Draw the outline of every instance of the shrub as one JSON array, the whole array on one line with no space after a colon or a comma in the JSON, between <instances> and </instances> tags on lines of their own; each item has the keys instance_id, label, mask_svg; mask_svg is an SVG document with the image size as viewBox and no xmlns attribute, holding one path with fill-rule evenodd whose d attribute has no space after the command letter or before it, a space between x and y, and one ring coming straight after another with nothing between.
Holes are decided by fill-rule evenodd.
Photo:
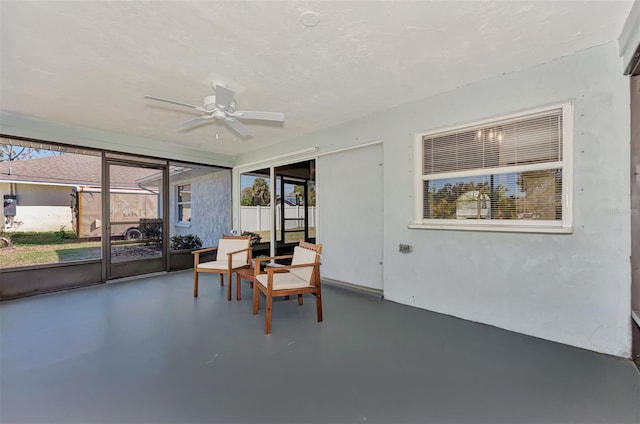
<instances>
[{"instance_id":1,"label":"shrub","mask_svg":"<svg viewBox=\"0 0 640 424\"><path fill-rule=\"evenodd\" d=\"M65 230L66 226L62 225L63 226L60 226L59 230L54 233L54 236L57 240L62 241L68 239L72 239L76 238L76 236L74 232L67 231Z\"/></svg>"},{"instance_id":2,"label":"shrub","mask_svg":"<svg viewBox=\"0 0 640 424\"><path fill-rule=\"evenodd\" d=\"M12 244L23 245L61 244L67 242L67 240L76 238L75 233L67 231L61 230L57 231L39 232L0 232L0 237L6 238L11 240Z\"/></svg>"},{"instance_id":3,"label":"shrub","mask_svg":"<svg viewBox=\"0 0 640 424\"><path fill-rule=\"evenodd\" d=\"M202 247L202 242L200 238L196 235L190 234L185 235L175 235L170 238L170 250L180 250L197 249Z\"/></svg>"},{"instance_id":4,"label":"shrub","mask_svg":"<svg viewBox=\"0 0 640 424\"><path fill-rule=\"evenodd\" d=\"M151 242L154 242L158 247L162 247L162 219L149 219L141 218L140 220L139 229L142 234L142 238L145 240L147 245Z\"/></svg>"},{"instance_id":5,"label":"shrub","mask_svg":"<svg viewBox=\"0 0 640 424\"><path fill-rule=\"evenodd\" d=\"M253 232L245 231L240 235L245 236L249 236L251 237L250 242L251 246L252 246L261 241L261 236L258 234Z\"/></svg>"}]
</instances>

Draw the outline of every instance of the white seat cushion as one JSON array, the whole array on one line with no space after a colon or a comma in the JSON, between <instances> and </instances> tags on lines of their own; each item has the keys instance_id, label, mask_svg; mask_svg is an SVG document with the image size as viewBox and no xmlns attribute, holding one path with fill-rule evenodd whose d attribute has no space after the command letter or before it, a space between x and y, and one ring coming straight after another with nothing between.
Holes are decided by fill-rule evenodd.
<instances>
[{"instance_id":1,"label":"white seat cushion","mask_svg":"<svg viewBox=\"0 0 640 424\"><path fill-rule=\"evenodd\" d=\"M212 261L201 263L196 267L199 269L226 270L228 269L228 260L215 260L217 261ZM244 261L233 260L232 263L232 269L236 268L240 268L248 264Z\"/></svg>"},{"instance_id":2,"label":"white seat cushion","mask_svg":"<svg viewBox=\"0 0 640 424\"><path fill-rule=\"evenodd\" d=\"M285 273L274 273L273 278L273 289L276 290L290 289L307 287L309 286L309 282L303 280L291 272ZM263 286L267 287L268 275L266 274L259 274L256 278Z\"/></svg>"}]
</instances>

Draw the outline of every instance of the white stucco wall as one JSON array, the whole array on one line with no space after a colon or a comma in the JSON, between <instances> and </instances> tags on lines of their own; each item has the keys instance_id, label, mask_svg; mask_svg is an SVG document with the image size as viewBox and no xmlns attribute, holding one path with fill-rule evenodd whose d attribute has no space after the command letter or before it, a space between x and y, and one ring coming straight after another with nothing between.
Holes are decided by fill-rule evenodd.
<instances>
[{"instance_id":1,"label":"white stucco wall","mask_svg":"<svg viewBox=\"0 0 640 424\"><path fill-rule=\"evenodd\" d=\"M73 231L71 204L71 194L72 190L70 186L64 186L29 184L17 184L15 191L17 198L17 205L13 228L8 230L13 231L57 231L63 228L67 231ZM10 185L6 183L0 183L0 191L4 194L10 194ZM2 219L2 225L6 220L3 212Z\"/></svg>"},{"instance_id":2,"label":"white stucco wall","mask_svg":"<svg viewBox=\"0 0 640 424\"><path fill-rule=\"evenodd\" d=\"M231 170L222 170L191 179L171 182L170 187L170 196L171 236L177 234L182 235L191 234L198 235L203 243L203 247L217 246L219 240L223 234L230 234L231 228ZM188 227L177 225L177 191L176 184L191 183L192 219Z\"/></svg>"},{"instance_id":3,"label":"white stucco wall","mask_svg":"<svg viewBox=\"0 0 640 424\"><path fill-rule=\"evenodd\" d=\"M70 207L52 206L18 206L16 210L16 215L14 219L15 227L9 231L33 232L48 231L58 231L62 229L66 231L73 231L72 219L72 215Z\"/></svg>"},{"instance_id":4,"label":"white stucco wall","mask_svg":"<svg viewBox=\"0 0 640 424\"><path fill-rule=\"evenodd\" d=\"M630 356L630 330L629 103L629 81L623 74L616 41L538 66L472 84L413 103L405 105L239 157L237 165L315 146L320 153L377 140L384 142L384 293L386 299L600 352L626 357ZM468 122L573 99L575 111L573 234L527 234L408 229L413 217L413 145L416 132ZM412 254L398 253L399 243L412 245ZM320 235L323 226L342 225L338 222L319 222ZM318 202L323 208L321 193L318 189ZM332 241L319 239L328 246ZM365 235L353 233L355 239Z\"/></svg>"}]
</instances>

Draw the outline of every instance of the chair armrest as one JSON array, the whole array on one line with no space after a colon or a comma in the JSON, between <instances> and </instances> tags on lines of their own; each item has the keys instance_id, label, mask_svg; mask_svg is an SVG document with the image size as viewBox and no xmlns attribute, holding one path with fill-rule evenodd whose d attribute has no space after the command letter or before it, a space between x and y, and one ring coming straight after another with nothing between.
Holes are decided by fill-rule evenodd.
<instances>
[{"instance_id":1,"label":"chair armrest","mask_svg":"<svg viewBox=\"0 0 640 424\"><path fill-rule=\"evenodd\" d=\"M267 274L272 273L270 274L281 272L284 270L292 269L297 268L301 268L313 266L318 266L322 263L318 262L314 262L312 263L302 264L290 265L286 265L275 267L271 267L273 268L266 267L265 270Z\"/></svg>"},{"instance_id":2,"label":"chair armrest","mask_svg":"<svg viewBox=\"0 0 640 424\"><path fill-rule=\"evenodd\" d=\"M255 269L254 275L257 275L265 272L260 272L260 262L271 260L280 259L289 259L293 258L293 255L280 255L282 256L264 257L252 258L253 265L254 271ZM279 270L282 267L278 267Z\"/></svg>"},{"instance_id":3,"label":"chair armrest","mask_svg":"<svg viewBox=\"0 0 640 424\"><path fill-rule=\"evenodd\" d=\"M283 255L279 256L267 257L253 258L253 260L258 259L261 261L271 260L280 259L289 259L293 258L293 255Z\"/></svg>"},{"instance_id":4,"label":"chair armrest","mask_svg":"<svg viewBox=\"0 0 640 424\"><path fill-rule=\"evenodd\" d=\"M238 251L228 252L227 254L228 256L231 255L238 253L244 252L245 251L249 251L253 249L251 248L244 248L246 249L236 250Z\"/></svg>"},{"instance_id":5,"label":"chair armrest","mask_svg":"<svg viewBox=\"0 0 640 424\"><path fill-rule=\"evenodd\" d=\"M249 266L251 262L252 251L252 247L247 247L249 248L241 249L236 251L228 252L227 254L228 268L232 270L232 267L233 255L239 253L247 251L249 252L247 256L247 261L245 266Z\"/></svg>"},{"instance_id":6,"label":"chair armrest","mask_svg":"<svg viewBox=\"0 0 640 424\"><path fill-rule=\"evenodd\" d=\"M198 254L210 251L216 250L218 249L217 245L216 247L213 247L196 250L191 252L191 253L195 255Z\"/></svg>"},{"instance_id":7,"label":"chair armrest","mask_svg":"<svg viewBox=\"0 0 640 424\"><path fill-rule=\"evenodd\" d=\"M194 267L198 267L197 266L200 262L200 254L216 250L218 249L217 245L216 247L201 249L191 252L194 256Z\"/></svg>"}]
</instances>

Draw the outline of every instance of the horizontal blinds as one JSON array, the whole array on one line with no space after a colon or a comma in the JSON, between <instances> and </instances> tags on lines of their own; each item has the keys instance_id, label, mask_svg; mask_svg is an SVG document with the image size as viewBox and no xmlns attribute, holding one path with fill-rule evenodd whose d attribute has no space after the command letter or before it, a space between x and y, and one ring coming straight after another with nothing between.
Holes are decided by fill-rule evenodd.
<instances>
[{"instance_id":1,"label":"horizontal blinds","mask_svg":"<svg viewBox=\"0 0 640 424\"><path fill-rule=\"evenodd\" d=\"M560 108L540 115L522 117L508 121L500 121L454 132L435 134L423 137L423 171L424 175L529 164L562 161L562 112Z\"/></svg>"}]
</instances>

